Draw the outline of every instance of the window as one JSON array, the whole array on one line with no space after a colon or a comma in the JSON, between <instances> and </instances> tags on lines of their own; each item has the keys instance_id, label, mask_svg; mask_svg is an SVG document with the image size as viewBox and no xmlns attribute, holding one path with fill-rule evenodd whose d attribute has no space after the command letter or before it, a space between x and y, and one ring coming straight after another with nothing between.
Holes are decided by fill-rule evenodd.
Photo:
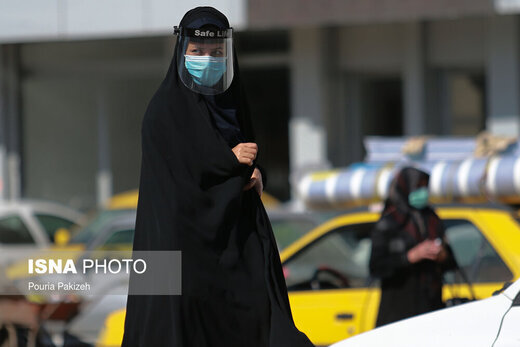
<instances>
[{"instance_id":1,"label":"window","mask_svg":"<svg viewBox=\"0 0 520 347\"><path fill-rule=\"evenodd\" d=\"M31 235L30 232L23 222L21 218L15 215L11 216L4 217L0 219L0 243L5 244L35 244L34 240Z\"/></svg>"},{"instance_id":2,"label":"window","mask_svg":"<svg viewBox=\"0 0 520 347\"><path fill-rule=\"evenodd\" d=\"M132 245L133 241L134 231L134 229L127 229L125 230L119 230L110 235L110 236L104 243L102 247L104 248L108 247L119 246L123 245L124 246Z\"/></svg>"},{"instance_id":3,"label":"window","mask_svg":"<svg viewBox=\"0 0 520 347\"><path fill-rule=\"evenodd\" d=\"M373 223L362 224L345 226L332 231L310 244L284 263L284 273L289 291L347 288L356 288L368 286L370 282L368 265L371 251L370 233L373 227ZM453 250L457 262L472 283L501 282L512 280L512 274L500 257L476 226L466 220L445 220L446 236ZM446 274L446 283L464 283L464 279L453 270Z\"/></svg>"},{"instance_id":4,"label":"window","mask_svg":"<svg viewBox=\"0 0 520 347\"><path fill-rule=\"evenodd\" d=\"M363 134L375 136L401 136L403 133L403 95L402 96L403 84L402 79L398 77L386 77L371 76L362 79L361 86L361 119L363 130Z\"/></svg>"},{"instance_id":5,"label":"window","mask_svg":"<svg viewBox=\"0 0 520 347\"><path fill-rule=\"evenodd\" d=\"M93 240L97 236L100 231L105 230L107 224L109 223L117 217L126 214L130 212L129 210L106 210L97 214L87 223L85 227L78 231L70 241L71 244L85 244Z\"/></svg>"},{"instance_id":6,"label":"window","mask_svg":"<svg viewBox=\"0 0 520 347\"><path fill-rule=\"evenodd\" d=\"M504 263L497 253L475 225L465 220L445 220L446 236L453 250L457 262L459 266L472 283L487 282L502 282L512 280L512 273ZM446 274L446 283L463 283L464 279L455 272L451 271Z\"/></svg>"},{"instance_id":7,"label":"window","mask_svg":"<svg viewBox=\"0 0 520 347\"><path fill-rule=\"evenodd\" d=\"M316 223L310 220L302 219L283 219L275 220L271 220L271 224L278 246L279 250L282 250L291 244L309 231L316 226Z\"/></svg>"},{"instance_id":8,"label":"window","mask_svg":"<svg viewBox=\"0 0 520 347\"><path fill-rule=\"evenodd\" d=\"M52 242L54 242L54 235L56 231L61 228L69 229L76 224L71 221L57 216L42 214L35 214L36 217L41 224L44 229Z\"/></svg>"},{"instance_id":9,"label":"window","mask_svg":"<svg viewBox=\"0 0 520 347\"><path fill-rule=\"evenodd\" d=\"M369 270L368 266L371 250L370 233L374 223L361 224L345 226L328 233L305 248L284 264L284 271L288 290L309 290L345 288L366 286L369 281Z\"/></svg>"}]
</instances>

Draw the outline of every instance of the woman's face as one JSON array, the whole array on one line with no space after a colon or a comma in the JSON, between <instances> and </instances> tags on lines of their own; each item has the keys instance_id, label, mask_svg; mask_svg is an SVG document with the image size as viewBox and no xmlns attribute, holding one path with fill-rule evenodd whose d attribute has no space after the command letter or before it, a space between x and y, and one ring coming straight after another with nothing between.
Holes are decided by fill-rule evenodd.
<instances>
[{"instance_id":1,"label":"woman's face","mask_svg":"<svg viewBox=\"0 0 520 347\"><path fill-rule=\"evenodd\" d=\"M226 55L224 43L209 42L205 43L197 42L189 42L185 54L187 55L202 56L223 57Z\"/></svg>"},{"instance_id":2,"label":"woman's face","mask_svg":"<svg viewBox=\"0 0 520 347\"><path fill-rule=\"evenodd\" d=\"M419 180L419 181L416 188L415 189L425 188L425 187L427 188L428 187L428 183L429 183L427 178L423 177Z\"/></svg>"}]
</instances>

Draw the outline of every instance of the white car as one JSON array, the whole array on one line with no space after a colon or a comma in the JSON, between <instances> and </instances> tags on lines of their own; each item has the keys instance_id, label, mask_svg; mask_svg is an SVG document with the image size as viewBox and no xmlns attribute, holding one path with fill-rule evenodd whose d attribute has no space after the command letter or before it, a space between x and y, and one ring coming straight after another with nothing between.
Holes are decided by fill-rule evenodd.
<instances>
[{"instance_id":1,"label":"white car","mask_svg":"<svg viewBox=\"0 0 520 347\"><path fill-rule=\"evenodd\" d=\"M23 258L39 249L51 246L54 241L54 233L61 228L69 229L74 226L82 224L84 219L83 215L75 210L55 203L43 201L27 201L7 202L0 202L0 263L7 264L16 260Z\"/></svg>"},{"instance_id":2,"label":"white car","mask_svg":"<svg viewBox=\"0 0 520 347\"><path fill-rule=\"evenodd\" d=\"M518 280L499 294L483 300L464 304L421 315L390 324L350 338L334 344L330 347L408 347L440 347L462 346L481 347L520 347L520 280Z\"/></svg>"}]
</instances>

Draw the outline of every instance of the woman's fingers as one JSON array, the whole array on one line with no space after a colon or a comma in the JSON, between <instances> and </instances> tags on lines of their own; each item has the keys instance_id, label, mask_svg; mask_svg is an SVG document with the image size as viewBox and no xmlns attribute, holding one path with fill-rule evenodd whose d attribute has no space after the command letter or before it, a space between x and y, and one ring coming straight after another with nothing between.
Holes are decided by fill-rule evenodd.
<instances>
[{"instance_id":1,"label":"woman's fingers","mask_svg":"<svg viewBox=\"0 0 520 347\"><path fill-rule=\"evenodd\" d=\"M255 168L250 179L255 181L254 183L254 187L258 194L261 196L263 191L263 185L261 171L257 168Z\"/></svg>"},{"instance_id":2,"label":"woman's fingers","mask_svg":"<svg viewBox=\"0 0 520 347\"><path fill-rule=\"evenodd\" d=\"M416 246L416 252L415 256L417 260L426 259L432 260L436 260L437 259L442 248L442 246L435 244L435 242L431 240L427 240L420 243L420 244Z\"/></svg>"},{"instance_id":3,"label":"woman's fingers","mask_svg":"<svg viewBox=\"0 0 520 347\"><path fill-rule=\"evenodd\" d=\"M238 151L239 155L250 156L253 158L255 158L257 154L257 150L249 147L242 147L238 149Z\"/></svg>"},{"instance_id":4,"label":"woman's fingers","mask_svg":"<svg viewBox=\"0 0 520 347\"><path fill-rule=\"evenodd\" d=\"M240 163L249 165L250 167L253 163L253 160L256 159L258 148L257 144L255 143L240 143L232 149L233 152L237 158Z\"/></svg>"},{"instance_id":5,"label":"woman's fingers","mask_svg":"<svg viewBox=\"0 0 520 347\"><path fill-rule=\"evenodd\" d=\"M260 197L262 195L263 189L263 184L261 180L262 179L256 179L255 185L254 186L256 190Z\"/></svg>"},{"instance_id":6,"label":"woman's fingers","mask_svg":"<svg viewBox=\"0 0 520 347\"><path fill-rule=\"evenodd\" d=\"M251 180L244 186L243 190L248 190L254 187L257 182L257 179L255 178L251 178Z\"/></svg>"},{"instance_id":7,"label":"woman's fingers","mask_svg":"<svg viewBox=\"0 0 520 347\"><path fill-rule=\"evenodd\" d=\"M258 150L258 145L255 143L250 142L248 143L241 143L238 145L243 145L244 147L253 149Z\"/></svg>"},{"instance_id":8,"label":"woman's fingers","mask_svg":"<svg viewBox=\"0 0 520 347\"><path fill-rule=\"evenodd\" d=\"M255 189L259 196L261 196L263 191L263 185L261 180L257 178L251 178L251 180L244 186L243 190L245 191L250 189L255 188Z\"/></svg>"},{"instance_id":9,"label":"woman's fingers","mask_svg":"<svg viewBox=\"0 0 520 347\"><path fill-rule=\"evenodd\" d=\"M425 240L414 247L409 251L408 258L411 263L417 262L423 259L436 260L440 251L441 247L431 240Z\"/></svg>"},{"instance_id":10,"label":"woman's fingers","mask_svg":"<svg viewBox=\"0 0 520 347\"><path fill-rule=\"evenodd\" d=\"M250 158L246 156L239 156L238 159L240 163L249 165L250 167L253 163L254 158Z\"/></svg>"},{"instance_id":11,"label":"woman's fingers","mask_svg":"<svg viewBox=\"0 0 520 347\"><path fill-rule=\"evenodd\" d=\"M245 152L241 152L239 155L245 158L255 159L256 157L256 153L255 153L244 151Z\"/></svg>"}]
</instances>

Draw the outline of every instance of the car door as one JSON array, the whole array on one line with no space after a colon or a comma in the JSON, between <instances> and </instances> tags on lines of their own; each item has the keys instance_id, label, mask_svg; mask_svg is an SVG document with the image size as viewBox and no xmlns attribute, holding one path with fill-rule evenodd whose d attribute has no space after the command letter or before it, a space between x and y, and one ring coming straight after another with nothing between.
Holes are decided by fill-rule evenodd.
<instances>
[{"instance_id":1,"label":"car door","mask_svg":"<svg viewBox=\"0 0 520 347\"><path fill-rule=\"evenodd\" d=\"M492 347L499 347L520 346L520 331L519 327L520 317L520 290L514 299L510 308L505 314L501 323L499 332L496 340Z\"/></svg>"},{"instance_id":2,"label":"car door","mask_svg":"<svg viewBox=\"0 0 520 347\"><path fill-rule=\"evenodd\" d=\"M34 216L38 223L49 239L51 243L55 242L54 238L55 234L58 229L63 228L69 230L78 225L74 221L60 216L47 213L43 212L35 211Z\"/></svg>"},{"instance_id":3,"label":"car door","mask_svg":"<svg viewBox=\"0 0 520 347\"><path fill-rule=\"evenodd\" d=\"M374 223L358 223L333 228L304 247L283 263L283 268L289 293L292 311L296 326L302 331L317 345L327 345L359 333L368 329L374 325L380 293L374 284L370 282L368 265L371 249L370 232Z\"/></svg>"},{"instance_id":4,"label":"car door","mask_svg":"<svg viewBox=\"0 0 520 347\"><path fill-rule=\"evenodd\" d=\"M478 299L489 297L496 290L502 287L502 283L513 280L513 270L509 268L493 243L491 243L488 235L493 232L476 214L462 212L458 214L452 213L448 216L444 216L443 221L446 231L446 236L452 249L459 268L446 273L443 294L444 300L452 298L470 298L474 296Z\"/></svg>"}]
</instances>

